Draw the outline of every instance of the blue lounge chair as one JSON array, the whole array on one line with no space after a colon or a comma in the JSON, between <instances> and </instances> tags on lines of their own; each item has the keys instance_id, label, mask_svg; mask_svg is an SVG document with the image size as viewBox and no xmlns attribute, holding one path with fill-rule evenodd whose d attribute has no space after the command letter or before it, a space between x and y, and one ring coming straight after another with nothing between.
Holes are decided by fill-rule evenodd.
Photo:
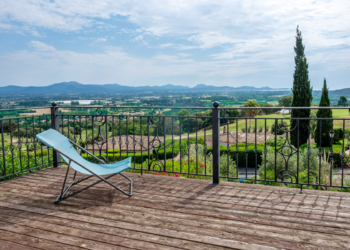
<instances>
[{"instance_id":1,"label":"blue lounge chair","mask_svg":"<svg viewBox=\"0 0 350 250\"><path fill-rule=\"evenodd\" d=\"M121 173L130 168L131 162L131 157L116 163L107 164L102 160L93 155L57 131L52 129L46 131L36 135L37 139L47 146L52 148L61 154L61 156L68 165L61 192L55 201L57 203L70 197L78 193L103 181L128 196L132 196L132 191L133 181ZM130 181L130 189L128 193L106 180L117 174L119 174ZM81 189L73 191L67 194L68 190L73 186L94 176L101 179ZM96 164L88 161L81 156L74 147L74 146L84 151L102 164ZM70 167L72 167L75 171L72 182L66 187L65 187ZM76 173L78 172L89 175L85 177L75 181ZM100 175L110 175L104 178Z\"/></svg>"}]
</instances>

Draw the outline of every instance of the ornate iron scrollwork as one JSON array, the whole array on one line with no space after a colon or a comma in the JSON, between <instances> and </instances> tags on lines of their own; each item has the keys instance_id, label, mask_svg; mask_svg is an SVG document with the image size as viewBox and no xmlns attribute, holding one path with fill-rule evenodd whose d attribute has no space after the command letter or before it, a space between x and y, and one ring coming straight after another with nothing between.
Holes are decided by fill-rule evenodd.
<instances>
[{"instance_id":1,"label":"ornate iron scrollwork","mask_svg":"<svg viewBox=\"0 0 350 250\"><path fill-rule=\"evenodd\" d=\"M153 109L152 111L152 115L150 119L150 125L154 128L158 129L160 126L160 122L161 120L159 116L161 113L160 109L158 107L157 109ZM159 118L157 119L153 118L156 117L155 116Z\"/></svg>"},{"instance_id":2,"label":"ornate iron scrollwork","mask_svg":"<svg viewBox=\"0 0 350 250\"><path fill-rule=\"evenodd\" d=\"M98 129L97 136L94 136L93 140L93 144L96 145L97 145L99 152L100 157L102 157L105 162L108 162L106 158L102 154L102 149L103 145L107 142L107 140L103 135L101 129L102 126L106 124L107 120L107 115L103 115L103 112L101 108L97 108L95 111L96 115L93 117L93 121L94 125L96 125Z\"/></svg>"},{"instance_id":3,"label":"ornate iron scrollwork","mask_svg":"<svg viewBox=\"0 0 350 250\"><path fill-rule=\"evenodd\" d=\"M151 141L148 141L148 147L151 147L154 151L156 155L156 158L150 162L149 163L149 169L153 169L153 171L155 167L159 167L159 171L160 171L166 167L163 162L159 160L159 152L162 147L164 147L164 152L166 155L166 147L165 142L160 139L159 134L159 130L164 123L165 121L163 116L163 123L161 123L162 120L160 116L161 112L159 108L152 110L152 115L149 120L149 125L153 127L155 130L155 135ZM165 126L163 130L165 134Z\"/></svg>"},{"instance_id":4,"label":"ornate iron scrollwork","mask_svg":"<svg viewBox=\"0 0 350 250\"><path fill-rule=\"evenodd\" d=\"M286 134L285 140L281 147L277 148L277 144L276 147L276 152L280 154L283 158L285 162L285 168L281 170L277 173L276 174L277 178L282 172L286 172L289 174L283 174L280 179L282 180L283 183L285 177L289 177L291 179L291 183L293 183L293 179L292 176L296 178L297 179L296 175L292 170L288 169L288 163L291 157L295 154L299 153L299 150L292 145L289 140L289 133L297 128L298 125L296 125L292 128L285 130L284 128L288 127L290 125L284 125L283 120L282 118L282 122L281 126L277 121L277 125L276 129L279 129L285 132ZM289 153L287 152L285 151L289 151Z\"/></svg>"},{"instance_id":5,"label":"ornate iron scrollwork","mask_svg":"<svg viewBox=\"0 0 350 250\"><path fill-rule=\"evenodd\" d=\"M285 180L287 176L290 180L289 184L290 183L294 183L293 180L293 176L297 181L297 177L295 173L291 170L285 169L281 169L283 170L278 171L276 175L278 179L278 176L280 180L285 183L286 182ZM282 174L283 173L285 174Z\"/></svg>"}]
</instances>

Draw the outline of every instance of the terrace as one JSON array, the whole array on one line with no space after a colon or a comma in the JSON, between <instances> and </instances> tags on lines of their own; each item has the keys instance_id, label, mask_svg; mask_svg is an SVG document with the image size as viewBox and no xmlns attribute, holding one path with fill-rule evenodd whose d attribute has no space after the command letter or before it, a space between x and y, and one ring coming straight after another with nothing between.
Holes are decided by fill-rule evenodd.
<instances>
[{"instance_id":1,"label":"terrace","mask_svg":"<svg viewBox=\"0 0 350 250\"><path fill-rule=\"evenodd\" d=\"M212 107L210 116L161 116L162 107L154 109L144 115L124 115L102 114L103 107L97 107L96 114L70 115L57 113L60 107L52 106L50 115L31 116L0 119L1 134L0 185L0 249L209 249L350 249L349 230L350 193L345 192L350 186L348 171L346 135L345 130L350 124L349 118L322 119L323 124L331 120L330 146L315 145L311 142L316 136L310 128L304 146L300 141L303 121L311 125L312 119L297 119L295 128L290 126L291 118L283 115L279 118L253 118L252 123L256 129L261 125L263 130L248 131L249 117L228 117L230 108ZM67 167L58 153L46 148L35 139L35 134L50 128L57 130L106 161L113 162L132 156L132 167L127 174L134 182L134 195L129 198L101 183L55 205L54 201L60 191ZM121 177L111 177L112 181L125 188L127 184ZM294 146L291 142L294 130L299 142ZM272 131L266 128L272 124L279 128ZM282 119L288 125L279 125ZM81 152L83 157L90 158Z\"/></svg>"}]
</instances>

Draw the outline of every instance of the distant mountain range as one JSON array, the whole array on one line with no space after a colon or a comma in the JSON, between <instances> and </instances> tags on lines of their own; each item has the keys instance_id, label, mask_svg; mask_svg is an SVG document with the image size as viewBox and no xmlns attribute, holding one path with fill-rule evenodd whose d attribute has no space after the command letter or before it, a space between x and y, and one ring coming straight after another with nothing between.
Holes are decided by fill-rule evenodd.
<instances>
[{"instance_id":1,"label":"distant mountain range","mask_svg":"<svg viewBox=\"0 0 350 250\"><path fill-rule=\"evenodd\" d=\"M332 91L332 94L338 96L350 96L350 88L343 88L345 89L341 89Z\"/></svg>"},{"instance_id":2,"label":"distant mountain range","mask_svg":"<svg viewBox=\"0 0 350 250\"><path fill-rule=\"evenodd\" d=\"M39 86L41 87L32 86L24 87L11 85L3 87L0 87L0 93L5 94L75 94L107 94L105 93L113 94L136 93L159 92L202 92L241 91L288 91L291 89L281 88L274 89L269 87L258 88L251 86L234 87L224 86L216 86L200 84L191 88L187 86L173 85L170 84L161 86L139 86L135 87L116 84L96 85L98 84L87 85L72 81L70 82L65 82L57 83L47 86Z\"/></svg>"}]
</instances>

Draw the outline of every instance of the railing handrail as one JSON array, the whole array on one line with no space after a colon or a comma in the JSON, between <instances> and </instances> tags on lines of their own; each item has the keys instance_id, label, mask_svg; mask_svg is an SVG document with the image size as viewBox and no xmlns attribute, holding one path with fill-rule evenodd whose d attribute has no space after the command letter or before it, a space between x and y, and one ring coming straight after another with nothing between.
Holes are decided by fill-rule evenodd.
<instances>
[{"instance_id":1,"label":"railing handrail","mask_svg":"<svg viewBox=\"0 0 350 250\"><path fill-rule=\"evenodd\" d=\"M123 108L128 109L132 108L137 109L204 109L209 110L213 108L211 107L185 107L163 106L109 106L99 105L96 105L92 106L55 106L54 108L109 108ZM284 110L303 109L350 109L350 107L349 106L345 107L322 107L312 106L310 107L217 107L220 109L227 110L238 109L242 110L249 109L260 109L265 110L272 109L277 110L284 109ZM42 109L53 108L52 106L46 106L42 107L32 107L24 108L4 109L0 109L0 112L5 111L27 110L34 109Z\"/></svg>"},{"instance_id":2,"label":"railing handrail","mask_svg":"<svg viewBox=\"0 0 350 250\"><path fill-rule=\"evenodd\" d=\"M42 107L35 107L25 108L21 108L5 109L0 109L0 113L2 111L8 111L23 110L38 109L45 109L52 108L52 106L46 106Z\"/></svg>"}]
</instances>

